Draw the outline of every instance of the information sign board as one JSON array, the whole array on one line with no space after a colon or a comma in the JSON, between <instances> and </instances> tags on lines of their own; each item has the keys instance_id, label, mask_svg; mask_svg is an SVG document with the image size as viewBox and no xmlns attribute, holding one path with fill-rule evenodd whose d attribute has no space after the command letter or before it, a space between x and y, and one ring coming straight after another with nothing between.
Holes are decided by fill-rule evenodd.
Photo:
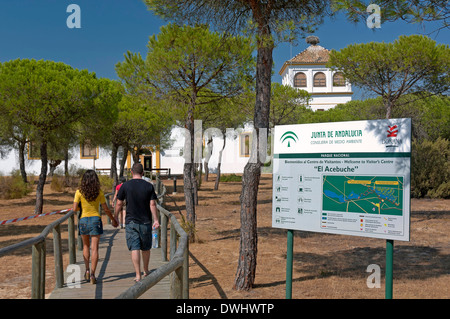
<instances>
[{"instance_id":1,"label":"information sign board","mask_svg":"<svg viewBox=\"0 0 450 319\"><path fill-rule=\"evenodd\" d=\"M411 145L411 119L390 119L386 120L339 122L276 126L274 132L273 187L273 203L272 226L278 228L359 236L408 241L410 236L410 167Z\"/></svg>"}]
</instances>

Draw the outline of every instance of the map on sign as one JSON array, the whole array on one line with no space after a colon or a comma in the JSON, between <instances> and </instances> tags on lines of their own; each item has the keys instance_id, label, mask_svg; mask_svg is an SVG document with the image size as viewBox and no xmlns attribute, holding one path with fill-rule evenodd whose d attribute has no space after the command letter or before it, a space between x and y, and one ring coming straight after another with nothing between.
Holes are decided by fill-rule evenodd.
<instances>
[{"instance_id":1,"label":"map on sign","mask_svg":"<svg viewBox=\"0 0 450 319\"><path fill-rule=\"evenodd\" d=\"M323 182L322 205L323 210L338 212L393 215L402 216L403 208L403 177L397 176L353 176L331 175L323 175Z\"/></svg>"}]
</instances>

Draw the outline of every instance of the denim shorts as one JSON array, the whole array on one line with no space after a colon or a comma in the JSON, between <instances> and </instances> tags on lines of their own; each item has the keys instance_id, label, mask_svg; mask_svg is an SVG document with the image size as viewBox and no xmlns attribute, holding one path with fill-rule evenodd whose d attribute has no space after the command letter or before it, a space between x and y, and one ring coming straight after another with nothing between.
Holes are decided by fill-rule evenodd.
<instances>
[{"instance_id":1,"label":"denim shorts","mask_svg":"<svg viewBox=\"0 0 450 319\"><path fill-rule=\"evenodd\" d=\"M129 250L150 250L152 245L152 224L139 224L132 222L125 225L127 246Z\"/></svg>"},{"instance_id":2,"label":"denim shorts","mask_svg":"<svg viewBox=\"0 0 450 319\"><path fill-rule=\"evenodd\" d=\"M81 235L99 235L103 234L103 227L101 218L97 216L93 217L84 217L79 220L79 230Z\"/></svg>"}]
</instances>

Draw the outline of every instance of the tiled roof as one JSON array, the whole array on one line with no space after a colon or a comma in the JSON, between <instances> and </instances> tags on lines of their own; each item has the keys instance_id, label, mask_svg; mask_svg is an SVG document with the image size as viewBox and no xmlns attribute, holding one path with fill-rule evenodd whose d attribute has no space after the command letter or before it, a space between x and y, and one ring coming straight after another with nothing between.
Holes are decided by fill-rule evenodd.
<instances>
[{"instance_id":1,"label":"tiled roof","mask_svg":"<svg viewBox=\"0 0 450 319\"><path fill-rule=\"evenodd\" d=\"M325 64L328 62L330 51L319 45L310 45L308 48L301 52L291 59L286 62L291 63L303 63L307 64L312 63L317 64L315 63Z\"/></svg>"}]
</instances>

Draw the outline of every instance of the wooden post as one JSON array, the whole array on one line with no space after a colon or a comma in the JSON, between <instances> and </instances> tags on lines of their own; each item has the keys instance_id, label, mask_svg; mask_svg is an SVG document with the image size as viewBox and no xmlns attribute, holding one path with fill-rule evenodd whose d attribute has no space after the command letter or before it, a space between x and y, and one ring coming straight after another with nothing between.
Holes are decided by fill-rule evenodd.
<instances>
[{"instance_id":1,"label":"wooden post","mask_svg":"<svg viewBox=\"0 0 450 319\"><path fill-rule=\"evenodd\" d=\"M161 245L162 261L166 262L167 260L167 229L168 219L166 215L165 214L161 214Z\"/></svg>"},{"instance_id":2,"label":"wooden post","mask_svg":"<svg viewBox=\"0 0 450 319\"><path fill-rule=\"evenodd\" d=\"M43 299L45 298L45 284L46 264L46 244L45 240L42 241L41 250L40 269L40 298Z\"/></svg>"},{"instance_id":3,"label":"wooden post","mask_svg":"<svg viewBox=\"0 0 450 319\"><path fill-rule=\"evenodd\" d=\"M189 240L187 240L186 243L187 246L183 256L184 258L182 270L183 271L182 278L182 290L181 295L183 299L189 299L189 248Z\"/></svg>"},{"instance_id":4,"label":"wooden post","mask_svg":"<svg viewBox=\"0 0 450 319\"><path fill-rule=\"evenodd\" d=\"M81 236L77 230L78 237L77 235L77 246L79 251L82 251L83 249L83 244ZM77 227L80 223L80 218L78 218L78 222Z\"/></svg>"},{"instance_id":5,"label":"wooden post","mask_svg":"<svg viewBox=\"0 0 450 319\"><path fill-rule=\"evenodd\" d=\"M37 244L32 246L32 281L31 298L34 299L39 299L39 294L40 270L39 268L40 264L40 257L41 259L40 253L39 244Z\"/></svg>"},{"instance_id":6,"label":"wooden post","mask_svg":"<svg viewBox=\"0 0 450 319\"><path fill-rule=\"evenodd\" d=\"M181 267L171 273L170 278L170 298L173 299L180 299L181 297L181 289L182 289L181 285L182 271ZM170 260L172 260L177 248L177 234L173 222L171 222L170 239Z\"/></svg>"},{"instance_id":7,"label":"wooden post","mask_svg":"<svg viewBox=\"0 0 450 319\"><path fill-rule=\"evenodd\" d=\"M32 246L32 293L31 295L32 299L44 299L45 293L45 262L46 256L45 238L44 240Z\"/></svg>"},{"instance_id":8,"label":"wooden post","mask_svg":"<svg viewBox=\"0 0 450 319\"><path fill-rule=\"evenodd\" d=\"M182 284L183 272L183 267L180 267L174 271L171 275L170 297L172 299L181 299L182 297L183 283Z\"/></svg>"},{"instance_id":9,"label":"wooden post","mask_svg":"<svg viewBox=\"0 0 450 319\"><path fill-rule=\"evenodd\" d=\"M75 214L73 214L69 217L68 224L68 235L69 255L69 263L71 264L75 264L76 262L76 254L75 233Z\"/></svg>"},{"instance_id":10,"label":"wooden post","mask_svg":"<svg viewBox=\"0 0 450 319\"><path fill-rule=\"evenodd\" d=\"M170 234L170 259L171 261L175 253L177 246L177 235L175 227L171 221Z\"/></svg>"},{"instance_id":11,"label":"wooden post","mask_svg":"<svg viewBox=\"0 0 450 319\"><path fill-rule=\"evenodd\" d=\"M157 172L156 175L155 179L156 183L155 188L157 194L160 195L161 193L161 182L159 176L159 172Z\"/></svg>"},{"instance_id":12,"label":"wooden post","mask_svg":"<svg viewBox=\"0 0 450 319\"><path fill-rule=\"evenodd\" d=\"M53 240L54 252L55 274L55 279L56 283L55 284L56 288L62 288L64 283L63 266L62 246L61 241L61 230L60 223L53 228Z\"/></svg>"}]
</instances>

